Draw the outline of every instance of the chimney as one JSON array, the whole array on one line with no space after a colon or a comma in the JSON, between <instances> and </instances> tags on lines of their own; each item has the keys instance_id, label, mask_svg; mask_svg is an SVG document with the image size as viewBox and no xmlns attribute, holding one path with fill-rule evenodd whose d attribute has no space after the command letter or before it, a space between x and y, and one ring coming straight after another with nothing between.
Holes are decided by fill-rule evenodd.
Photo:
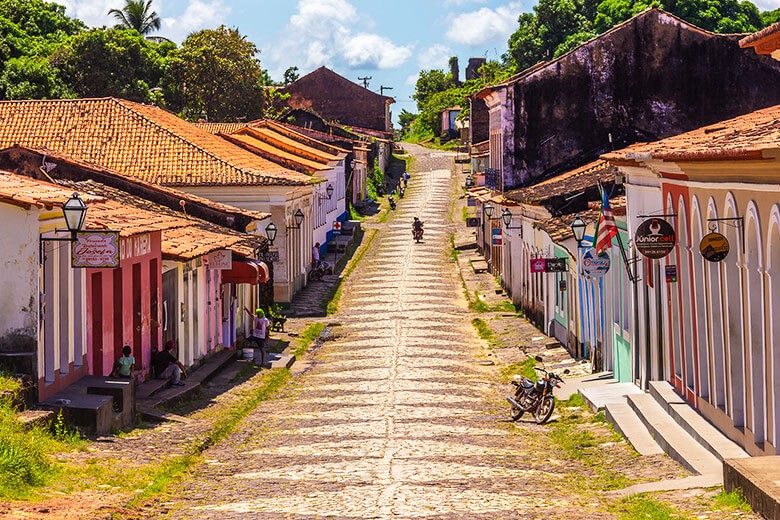
<instances>
[{"instance_id":1,"label":"chimney","mask_svg":"<svg viewBox=\"0 0 780 520\"><path fill-rule=\"evenodd\" d=\"M459 77L459 67L458 60L457 56L452 56L449 61L450 69L451 76L454 84L460 87L461 83Z\"/></svg>"},{"instance_id":2,"label":"chimney","mask_svg":"<svg viewBox=\"0 0 780 520\"><path fill-rule=\"evenodd\" d=\"M486 59L481 57L477 57L475 58L471 58L469 59L465 74L466 81L478 78L478 69L486 63Z\"/></svg>"}]
</instances>

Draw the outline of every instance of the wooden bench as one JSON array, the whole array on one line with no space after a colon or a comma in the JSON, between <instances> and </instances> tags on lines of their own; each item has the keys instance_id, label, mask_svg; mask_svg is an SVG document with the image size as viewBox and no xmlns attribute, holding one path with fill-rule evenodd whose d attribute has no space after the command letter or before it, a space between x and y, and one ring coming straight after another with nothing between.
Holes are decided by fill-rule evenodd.
<instances>
[{"instance_id":1,"label":"wooden bench","mask_svg":"<svg viewBox=\"0 0 780 520\"><path fill-rule=\"evenodd\" d=\"M471 260L470 263L474 273L479 273L486 272L488 268L488 263L484 260Z\"/></svg>"}]
</instances>

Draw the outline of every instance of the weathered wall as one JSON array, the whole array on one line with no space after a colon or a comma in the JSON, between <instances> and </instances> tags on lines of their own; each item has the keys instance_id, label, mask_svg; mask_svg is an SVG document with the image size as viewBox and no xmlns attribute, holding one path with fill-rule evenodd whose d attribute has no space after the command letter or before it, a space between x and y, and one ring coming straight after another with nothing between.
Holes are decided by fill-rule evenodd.
<instances>
[{"instance_id":1,"label":"weathered wall","mask_svg":"<svg viewBox=\"0 0 780 520\"><path fill-rule=\"evenodd\" d=\"M17 206L0 203L0 249L3 253L3 258L0 264L0 338L0 352L35 352L37 348L38 322L38 233L39 227L37 210L26 210Z\"/></svg>"},{"instance_id":2,"label":"weathered wall","mask_svg":"<svg viewBox=\"0 0 780 520\"><path fill-rule=\"evenodd\" d=\"M347 125L383 131L388 129L386 120L387 114L385 102L388 98L375 93L342 77L325 67L321 67L284 88L283 91L290 94L287 104L292 108L312 110L327 120L334 121Z\"/></svg>"},{"instance_id":3,"label":"weathered wall","mask_svg":"<svg viewBox=\"0 0 780 520\"><path fill-rule=\"evenodd\" d=\"M714 35L697 29L661 11L651 10L639 16L521 79L515 83L515 164L514 177L506 188L516 187L583 164L610 149L608 134L612 132L615 149L634 142L660 139L780 103L780 62L739 48L737 36Z\"/></svg>"},{"instance_id":4,"label":"weathered wall","mask_svg":"<svg viewBox=\"0 0 780 520\"><path fill-rule=\"evenodd\" d=\"M489 140L489 111L483 99L471 98L470 121L469 123L471 144L475 144Z\"/></svg>"}]
</instances>

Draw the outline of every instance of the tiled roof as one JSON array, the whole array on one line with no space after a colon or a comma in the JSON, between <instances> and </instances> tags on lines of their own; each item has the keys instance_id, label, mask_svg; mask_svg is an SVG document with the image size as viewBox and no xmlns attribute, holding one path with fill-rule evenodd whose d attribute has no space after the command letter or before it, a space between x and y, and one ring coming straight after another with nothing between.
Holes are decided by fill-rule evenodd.
<instances>
[{"instance_id":1,"label":"tiled roof","mask_svg":"<svg viewBox=\"0 0 780 520\"><path fill-rule=\"evenodd\" d=\"M73 194L73 190L58 185L36 180L5 171L0 171L0 200L22 207L62 207ZM106 200L102 197L79 194L85 204L90 205Z\"/></svg>"},{"instance_id":2,"label":"tiled roof","mask_svg":"<svg viewBox=\"0 0 780 520\"><path fill-rule=\"evenodd\" d=\"M740 47L744 48L751 47L762 47L767 46L767 50L771 49L776 50L780 49L780 21L763 29L740 40L739 43Z\"/></svg>"},{"instance_id":3,"label":"tiled roof","mask_svg":"<svg viewBox=\"0 0 780 520\"><path fill-rule=\"evenodd\" d=\"M270 214L240 208L224 204L178 190L147 182L140 179L125 175L115 170L81 160L66 154L42 148L36 148L24 146L14 146L0 152L8 151L12 152L15 149L21 149L46 156L46 162L61 162L125 179L140 186L177 198L182 201L195 203L226 214L240 215L257 220L268 218Z\"/></svg>"},{"instance_id":4,"label":"tiled roof","mask_svg":"<svg viewBox=\"0 0 780 520\"><path fill-rule=\"evenodd\" d=\"M244 256L251 257L256 249L267 249L267 239L263 236L240 232L214 224L204 220L184 215L169 208L146 200L123 191L92 181L60 181L60 183L83 193L103 196L122 204L125 208L136 208L140 211L147 210L159 215L176 218L182 221L182 226L178 226L174 233L170 230L163 232L162 248L163 254L171 258L187 260L218 249L231 249Z\"/></svg>"},{"instance_id":5,"label":"tiled roof","mask_svg":"<svg viewBox=\"0 0 780 520\"><path fill-rule=\"evenodd\" d=\"M539 221L534 224L536 228L541 229L547 233L554 242L558 242L572 238L574 236L571 230L571 224L577 214L587 223L595 225L599 219L601 206L599 202L589 202L587 210L563 215ZM610 205L616 217L624 217L626 214L626 199L624 195L610 199Z\"/></svg>"},{"instance_id":6,"label":"tiled roof","mask_svg":"<svg viewBox=\"0 0 780 520\"><path fill-rule=\"evenodd\" d=\"M583 191L587 189L596 187L598 183L607 184L614 182L614 175L617 168L600 159L551 178L537 184L505 193L508 199L521 203L540 205L551 199Z\"/></svg>"},{"instance_id":7,"label":"tiled roof","mask_svg":"<svg viewBox=\"0 0 780 520\"><path fill-rule=\"evenodd\" d=\"M289 168L306 173L313 173L330 169L327 165L322 163L311 160L279 147L267 142L256 134L253 129L247 128L232 134L222 136L227 140L250 151L257 153L267 159L284 165Z\"/></svg>"},{"instance_id":8,"label":"tiled roof","mask_svg":"<svg viewBox=\"0 0 780 520\"><path fill-rule=\"evenodd\" d=\"M214 123L202 121L197 121L196 126L209 132L216 135L221 133L230 134L251 125L251 122L229 123Z\"/></svg>"},{"instance_id":9,"label":"tiled roof","mask_svg":"<svg viewBox=\"0 0 780 520\"><path fill-rule=\"evenodd\" d=\"M111 168L152 183L168 186L223 186L306 185L309 181L307 176L284 168L230 143L157 107L111 98L95 99L14 101L0 101L0 149L17 144L39 148L43 147L74 156L88 162Z\"/></svg>"},{"instance_id":10,"label":"tiled roof","mask_svg":"<svg viewBox=\"0 0 780 520\"><path fill-rule=\"evenodd\" d=\"M672 137L649 143L639 143L623 149L605 154L601 158L613 162L638 161L649 159L680 161L745 159L760 159L764 157L763 151L780 149L780 105L777 105Z\"/></svg>"}]
</instances>

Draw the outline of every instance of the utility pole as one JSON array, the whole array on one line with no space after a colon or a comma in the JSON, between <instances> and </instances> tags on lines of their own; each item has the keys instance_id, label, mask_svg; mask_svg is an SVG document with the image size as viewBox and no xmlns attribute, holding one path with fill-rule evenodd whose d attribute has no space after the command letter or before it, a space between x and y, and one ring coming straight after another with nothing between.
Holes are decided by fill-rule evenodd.
<instances>
[{"instance_id":1,"label":"utility pole","mask_svg":"<svg viewBox=\"0 0 780 520\"><path fill-rule=\"evenodd\" d=\"M384 91L387 90L392 90L393 88L394 87L390 87L380 86L380 95L384 95Z\"/></svg>"},{"instance_id":2,"label":"utility pole","mask_svg":"<svg viewBox=\"0 0 780 520\"><path fill-rule=\"evenodd\" d=\"M372 79L372 77L368 76L370 77L358 77L358 80L362 81L363 83L364 88L368 89L368 81Z\"/></svg>"}]
</instances>

